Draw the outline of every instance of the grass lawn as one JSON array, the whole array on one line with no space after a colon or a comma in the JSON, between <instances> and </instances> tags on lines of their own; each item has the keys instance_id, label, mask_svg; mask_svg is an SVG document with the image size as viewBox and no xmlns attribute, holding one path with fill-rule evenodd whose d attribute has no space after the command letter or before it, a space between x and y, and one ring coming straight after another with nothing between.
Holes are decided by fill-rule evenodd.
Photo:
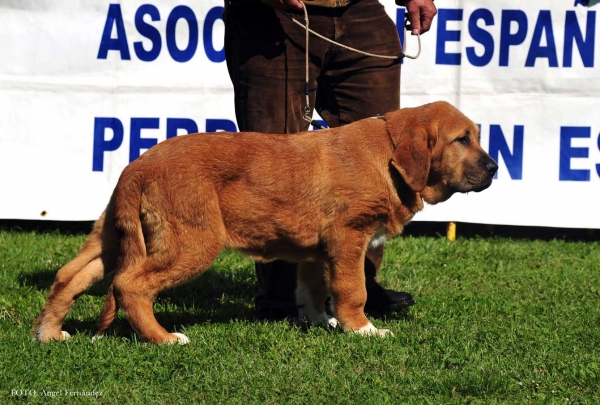
<instances>
[{"instance_id":1,"label":"grass lawn","mask_svg":"<svg viewBox=\"0 0 600 405\"><path fill-rule=\"evenodd\" d=\"M75 393L96 394L98 403L163 403L167 404L220 403L309 403L435 403L600 403L600 243L509 239L500 237L459 239L451 243L440 237L400 237L388 244L381 279L386 287L412 292L418 302L410 311L372 320L376 326L392 329L395 338L369 338L297 325L291 322L259 322L253 319L252 299L256 291L252 262L233 253L224 253L206 274L185 286L162 293L155 303L156 318L171 331L184 331L192 342L185 346L158 346L140 343L122 316L115 321L105 338L92 343L91 336L107 287L106 281L95 286L77 301L63 328L73 334L73 340L42 345L31 341L30 329L43 304L56 271L77 253L86 236L0 230L0 404L11 400L44 403L58 395L60 403L93 402L95 397L77 398Z\"/></svg>"}]
</instances>

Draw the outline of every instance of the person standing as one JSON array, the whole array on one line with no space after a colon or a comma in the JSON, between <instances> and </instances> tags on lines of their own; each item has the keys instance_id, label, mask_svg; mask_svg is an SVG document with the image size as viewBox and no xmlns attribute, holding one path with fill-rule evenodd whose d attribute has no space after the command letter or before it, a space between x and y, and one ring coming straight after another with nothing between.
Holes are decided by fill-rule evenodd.
<instances>
[{"instance_id":1,"label":"person standing","mask_svg":"<svg viewBox=\"0 0 600 405\"><path fill-rule=\"evenodd\" d=\"M306 102L305 87L306 80L305 29L292 22L293 18L304 24L304 5L298 0L225 0L225 51L227 67L234 89L236 118L240 131L288 134L308 130L309 122L304 119ZM400 109L400 59L383 59L361 55L311 35L309 41L309 117L314 108L330 127L337 127L365 118ZM396 26L378 0L304 0L311 29L339 43L374 54L396 56L402 52ZM261 318L278 319L297 315L295 300L296 264L279 261L256 264L259 293L255 301L257 315ZM385 289L377 282L377 274L383 259L383 246L366 251L365 270L367 294L366 311L384 313L409 307L416 302L409 293ZM427 32L437 12L433 0L396 0L397 4L407 7L411 33L415 35Z\"/></svg>"}]
</instances>

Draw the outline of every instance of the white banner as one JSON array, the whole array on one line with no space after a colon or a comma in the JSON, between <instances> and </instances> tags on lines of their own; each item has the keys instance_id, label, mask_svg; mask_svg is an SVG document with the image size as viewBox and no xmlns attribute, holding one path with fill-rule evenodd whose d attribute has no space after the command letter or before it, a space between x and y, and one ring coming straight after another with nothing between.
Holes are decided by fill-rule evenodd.
<instances>
[{"instance_id":1,"label":"white banner","mask_svg":"<svg viewBox=\"0 0 600 405\"><path fill-rule=\"evenodd\" d=\"M0 0L0 219L93 220L102 212L122 169L145 150L168 137L194 132L236 130L232 88L224 61L222 0L206 0L184 3L167 0L134 1ZM600 228L600 116L597 103L600 97L600 74L598 70L598 7L588 7L587 0L520 2L505 0L437 0L439 11L431 31L422 37L423 52L418 60L406 60L403 66L401 105L410 107L437 100L448 100L481 126L482 144L499 163L500 169L491 187L484 192L455 196L443 204L426 207L414 220L586 228ZM401 27L405 12L390 0L381 0L393 20ZM416 51L416 38L408 37L410 54Z\"/></svg>"}]
</instances>

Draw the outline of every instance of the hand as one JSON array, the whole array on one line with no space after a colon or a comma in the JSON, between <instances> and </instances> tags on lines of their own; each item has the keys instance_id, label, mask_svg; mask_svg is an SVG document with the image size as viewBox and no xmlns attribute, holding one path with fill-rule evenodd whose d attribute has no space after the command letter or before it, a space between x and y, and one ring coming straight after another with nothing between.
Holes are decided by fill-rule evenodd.
<instances>
[{"instance_id":1,"label":"hand","mask_svg":"<svg viewBox=\"0 0 600 405\"><path fill-rule=\"evenodd\" d=\"M409 29L411 30L412 35L422 34L430 30L433 19L437 12L436 6L434 5L433 0L406 0L406 10L407 10L410 23Z\"/></svg>"},{"instance_id":2,"label":"hand","mask_svg":"<svg viewBox=\"0 0 600 405\"><path fill-rule=\"evenodd\" d=\"M273 7L279 10L295 10L299 11L303 10L303 6L299 0L260 0L265 4Z\"/></svg>"}]
</instances>

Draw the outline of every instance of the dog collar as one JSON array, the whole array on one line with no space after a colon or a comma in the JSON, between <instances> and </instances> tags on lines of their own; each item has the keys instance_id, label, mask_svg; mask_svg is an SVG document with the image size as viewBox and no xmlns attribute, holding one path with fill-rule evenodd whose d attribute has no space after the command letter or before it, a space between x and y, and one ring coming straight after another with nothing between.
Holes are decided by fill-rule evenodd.
<instances>
[{"instance_id":1,"label":"dog collar","mask_svg":"<svg viewBox=\"0 0 600 405\"><path fill-rule=\"evenodd\" d=\"M394 141L391 136L391 135L387 129L387 125L386 127L386 132L391 143L393 150L397 149ZM380 115L381 114L377 114L374 116L370 118L376 119L380 119L384 121L386 121L384 116Z\"/></svg>"}]
</instances>

